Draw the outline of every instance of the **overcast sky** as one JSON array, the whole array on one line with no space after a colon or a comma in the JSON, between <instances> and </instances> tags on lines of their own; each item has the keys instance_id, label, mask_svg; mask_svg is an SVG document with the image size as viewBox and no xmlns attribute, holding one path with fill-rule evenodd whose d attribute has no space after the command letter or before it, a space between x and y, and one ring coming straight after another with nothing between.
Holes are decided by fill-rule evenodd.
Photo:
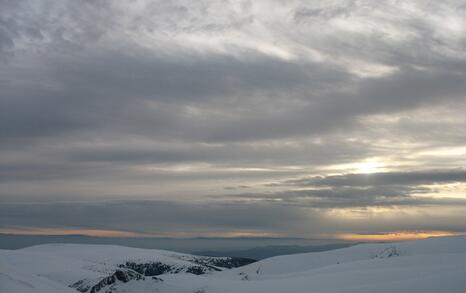
<instances>
[{"instance_id":1,"label":"overcast sky","mask_svg":"<svg viewBox=\"0 0 466 293\"><path fill-rule=\"evenodd\" d=\"M463 0L433 1L295 1L291 0L153 1L14 1L0 0L0 233L64 233L81 231L114 231L115 235L212 236L274 236L333 237L354 233L384 233L398 231L427 231L466 232L466 5Z\"/></svg>"}]
</instances>

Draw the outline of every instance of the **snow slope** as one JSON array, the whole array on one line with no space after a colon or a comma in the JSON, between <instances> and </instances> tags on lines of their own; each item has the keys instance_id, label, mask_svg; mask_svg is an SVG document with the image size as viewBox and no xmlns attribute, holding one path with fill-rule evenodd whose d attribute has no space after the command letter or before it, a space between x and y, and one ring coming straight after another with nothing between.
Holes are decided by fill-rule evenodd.
<instances>
[{"instance_id":1,"label":"snow slope","mask_svg":"<svg viewBox=\"0 0 466 293\"><path fill-rule=\"evenodd\" d=\"M136 273L141 280L147 276L155 276L161 274L203 274L222 270L231 265L236 265L235 261L248 261L240 258L203 257L161 250L155 250L131 248L121 246L101 245L54 244L47 244L16 250L0 250L0 275L3 281L0 285L0 292L42 292L40 288L45 288L43 292L67 292L61 289L57 290L47 289L50 284L64 287L67 291L69 286L78 283L82 286L75 285L77 289L88 287L88 291L103 279L110 277L118 270L125 272L130 271ZM13 286L14 282L18 284L19 289L15 291L7 290L6 285ZM148 278L152 284L158 278ZM27 286L26 284L40 284L34 287Z\"/></svg>"},{"instance_id":2,"label":"snow slope","mask_svg":"<svg viewBox=\"0 0 466 293\"><path fill-rule=\"evenodd\" d=\"M393 257L420 256L428 257L435 254L441 254L445 253L452 254L466 254L466 237L442 237L413 241L394 243L366 244L357 245L346 248L316 253L309 253L279 256L266 259L225 273L230 275L242 273L254 278L275 278L277 275L295 273L332 265L350 263L357 261L392 258ZM259 274L255 273L259 270Z\"/></svg>"},{"instance_id":3,"label":"snow slope","mask_svg":"<svg viewBox=\"0 0 466 293\"><path fill-rule=\"evenodd\" d=\"M93 284L115 274L116 270L125 270L131 275L138 274L131 269L118 267L123 263L129 262L144 263L157 261L181 269L177 271L170 271L154 278L141 275L138 279L113 278L113 283L103 286L99 292L130 292L205 293L266 292L270 293L319 292L323 293L406 292L437 292L462 293L466 292L466 237L446 237L407 242L380 244L365 244L337 250L275 257L234 269L221 271L213 270L201 275L187 273L189 266L198 265L201 261L208 262L209 258L203 258L161 250L136 249L117 246L91 245L44 245L18 250L0 250L0 292L49 292L78 292L68 286L82 280ZM90 286L84 293L92 291Z\"/></svg>"}]
</instances>

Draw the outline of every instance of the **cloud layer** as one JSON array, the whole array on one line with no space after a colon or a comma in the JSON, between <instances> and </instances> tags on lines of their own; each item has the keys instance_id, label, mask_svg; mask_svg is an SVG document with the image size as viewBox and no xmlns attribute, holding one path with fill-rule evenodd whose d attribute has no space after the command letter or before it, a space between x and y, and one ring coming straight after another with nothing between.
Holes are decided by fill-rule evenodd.
<instances>
[{"instance_id":1,"label":"cloud layer","mask_svg":"<svg viewBox=\"0 0 466 293\"><path fill-rule=\"evenodd\" d=\"M266 0L254 1L98 1L0 1L0 207L19 211L5 216L0 226L56 225L42 208L55 206L50 201L87 203L66 204L66 209L76 206L77 215L69 218L65 225L115 229L109 225L99 225L108 214L137 215L144 202L161 217L146 220L178 224L166 226L177 232L238 231L253 227L256 233L296 234L336 232L341 220L350 216L375 219L378 209L384 209L370 226L357 221L342 230L357 231L397 228L385 217L400 218L399 223L416 222L400 229L458 229L456 209L464 207L466 152L465 110L466 106L466 7L462 1L328 1L322 2ZM147 233L169 233L149 226L140 231L128 217L126 230ZM195 210L187 220L179 223L165 209L180 215ZM416 208L438 216L420 224L422 216ZM245 225L225 210L233 204L233 210L250 224ZM277 213L291 219L282 225L273 219ZM438 220L451 208L452 216L445 221ZM88 223L80 222L84 218L94 219ZM109 207L96 202L109 202Z\"/></svg>"}]
</instances>

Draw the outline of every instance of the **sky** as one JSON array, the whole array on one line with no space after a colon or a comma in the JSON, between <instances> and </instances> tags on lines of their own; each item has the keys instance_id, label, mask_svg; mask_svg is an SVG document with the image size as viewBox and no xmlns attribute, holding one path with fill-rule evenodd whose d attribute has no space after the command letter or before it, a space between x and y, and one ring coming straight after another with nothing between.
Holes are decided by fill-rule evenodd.
<instances>
[{"instance_id":1,"label":"sky","mask_svg":"<svg viewBox=\"0 0 466 293\"><path fill-rule=\"evenodd\" d=\"M276 0L144 1L0 0L0 233L27 234L80 234L96 236L231 237L250 236L352 239L359 240L461 234L466 232L466 21L466 5L463 0L429 1L314 1Z\"/></svg>"}]
</instances>

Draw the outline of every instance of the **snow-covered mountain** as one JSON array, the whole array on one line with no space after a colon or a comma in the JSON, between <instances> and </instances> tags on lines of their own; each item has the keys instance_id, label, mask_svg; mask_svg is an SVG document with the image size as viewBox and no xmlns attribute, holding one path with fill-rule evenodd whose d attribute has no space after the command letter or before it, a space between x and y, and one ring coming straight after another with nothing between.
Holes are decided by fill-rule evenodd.
<instances>
[{"instance_id":1,"label":"snow-covered mountain","mask_svg":"<svg viewBox=\"0 0 466 293\"><path fill-rule=\"evenodd\" d=\"M61 289L53 291L50 286L65 286L67 291L71 287L73 292L104 292L119 288L121 284L139 281L150 288L156 288L163 280L156 276L172 274L201 275L249 264L254 260L243 258L197 256L162 250L152 250L106 245L58 244L47 244L16 250L0 250L0 293L9 292L69 292ZM15 286L15 282L20 287L25 287L22 291L16 290L6 290L3 286Z\"/></svg>"},{"instance_id":2,"label":"snow-covered mountain","mask_svg":"<svg viewBox=\"0 0 466 293\"><path fill-rule=\"evenodd\" d=\"M160 250L137 249L118 246L57 244L43 245L17 250L0 250L0 293L19 292L133 292L202 293L255 292L281 293L306 292L359 292L437 292L462 293L466 292L466 237L446 237L407 242L380 244L365 244L332 251L291 255L275 257L248 264L250 260L245 259L201 257Z\"/></svg>"}]
</instances>

